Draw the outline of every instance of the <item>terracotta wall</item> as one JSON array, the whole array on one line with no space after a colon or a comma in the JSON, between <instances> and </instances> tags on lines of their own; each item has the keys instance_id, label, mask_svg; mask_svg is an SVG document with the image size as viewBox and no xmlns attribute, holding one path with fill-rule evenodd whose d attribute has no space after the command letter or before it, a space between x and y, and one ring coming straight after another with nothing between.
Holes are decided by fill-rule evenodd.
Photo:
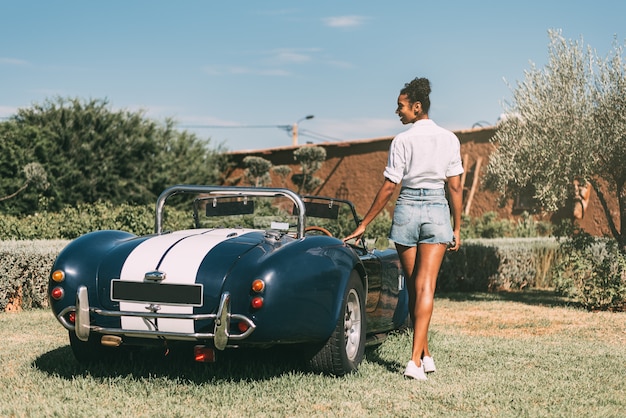
<instances>
[{"instance_id":1,"label":"terracotta wall","mask_svg":"<svg viewBox=\"0 0 626 418\"><path fill-rule=\"evenodd\" d=\"M315 175L323 181L316 194L325 196L346 198L354 202L359 214L364 215L384 179L382 174L387 161L388 150L393 137L335 143L315 144L326 149L327 159ZM522 210L510 200L504 207L500 207L497 193L481 188L481 175L476 178L476 169L483 173L493 148L490 139L496 132L495 126L454 132L461 142L461 151L466 171L464 182L464 207L472 217L478 217L486 212L493 211L497 212L499 217L513 219L517 218ZM242 161L248 155L258 156L271 161L273 165L289 165L294 173L300 172L300 168L294 159L293 152L298 147L285 147L262 150L229 153L236 167L226 176L228 184L248 185L241 179L244 169ZM588 207L583 220L578 223L591 234L600 235L609 233L606 219L598 200L596 193L592 191ZM565 217L571 217L571 209L567 207L560 212L537 215L537 218L549 220L555 222ZM285 185L278 176L272 174L272 186L297 189L289 180ZM614 212L616 212L616 202L609 202ZM393 211L393 203L389 204L389 212Z\"/></svg>"}]
</instances>

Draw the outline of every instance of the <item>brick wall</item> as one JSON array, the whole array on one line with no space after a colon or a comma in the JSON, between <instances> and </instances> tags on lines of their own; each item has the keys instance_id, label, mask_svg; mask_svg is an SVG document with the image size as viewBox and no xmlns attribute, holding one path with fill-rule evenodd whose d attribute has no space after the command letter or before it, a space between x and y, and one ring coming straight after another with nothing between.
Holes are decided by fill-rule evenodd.
<instances>
[{"instance_id":1,"label":"brick wall","mask_svg":"<svg viewBox=\"0 0 626 418\"><path fill-rule=\"evenodd\" d=\"M365 214L384 179L382 174L387 161L388 151L392 137L359 140L337 143L315 144L326 149L327 159L315 175L323 181L316 194L325 196L346 198L353 201L360 215ZM504 207L500 207L497 193L482 188L481 179L493 148L490 139L496 132L495 126L454 132L461 142L461 151L466 172L464 178L464 207L472 217L478 217L486 212L493 211L497 212L499 217L513 219L517 218L522 210L510 200ZM244 168L242 162L243 158L250 155L264 158L271 161L273 165L289 165L294 173L298 173L301 169L294 159L293 153L298 147L290 146L262 150L233 152L229 153L235 166L227 176L227 183L244 185L241 180ZM595 191L592 191L588 207L584 219L578 223L591 234L600 235L609 233L608 225ZM537 215L537 219L555 221L572 216L570 207L565 207L561 212ZM289 180L285 185L278 176L272 174L272 186L298 189ZM609 201L609 205L613 212L617 213L617 203ZM388 209L393 212L393 198ZM482 174L476 175L477 167Z\"/></svg>"}]
</instances>

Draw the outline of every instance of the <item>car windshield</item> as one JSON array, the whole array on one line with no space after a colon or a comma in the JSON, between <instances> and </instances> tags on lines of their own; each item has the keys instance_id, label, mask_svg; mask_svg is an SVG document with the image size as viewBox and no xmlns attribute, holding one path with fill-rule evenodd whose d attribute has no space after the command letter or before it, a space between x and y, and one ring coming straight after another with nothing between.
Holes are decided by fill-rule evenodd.
<instances>
[{"instance_id":1,"label":"car windshield","mask_svg":"<svg viewBox=\"0 0 626 418\"><path fill-rule=\"evenodd\" d=\"M298 207L289 199L283 196L246 196L219 196L199 197L194 200L194 222L196 228L237 227L267 230L271 229L296 235L298 224ZM332 236L339 237L345 236L353 230L357 223L354 210L350 203L342 200L312 196L303 196L303 200L306 208L306 226L307 234L313 234L318 233L325 234L324 230L328 231Z\"/></svg>"}]
</instances>

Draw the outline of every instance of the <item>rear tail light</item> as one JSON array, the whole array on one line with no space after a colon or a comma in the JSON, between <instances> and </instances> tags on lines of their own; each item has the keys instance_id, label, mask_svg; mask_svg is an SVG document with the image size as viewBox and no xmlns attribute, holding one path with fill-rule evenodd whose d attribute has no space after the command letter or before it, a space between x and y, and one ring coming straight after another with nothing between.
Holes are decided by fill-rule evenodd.
<instances>
[{"instance_id":1,"label":"rear tail light","mask_svg":"<svg viewBox=\"0 0 626 418\"><path fill-rule=\"evenodd\" d=\"M58 287L53 288L50 293L51 297L55 300L59 300L63 298L64 294L64 292L63 288L56 286Z\"/></svg>"},{"instance_id":2,"label":"rear tail light","mask_svg":"<svg viewBox=\"0 0 626 418\"><path fill-rule=\"evenodd\" d=\"M241 333L245 333L249 328L250 327L248 323L243 321L239 322L238 321L237 327L238 329Z\"/></svg>"},{"instance_id":3,"label":"rear tail light","mask_svg":"<svg viewBox=\"0 0 626 418\"><path fill-rule=\"evenodd\" d=\"M260 294L264 292L265 288L265 282L261 279L255 279L251 285L251 291L257 296L252 297L251 302L251 307L255 309L259 309L263 307L264 302L263 298Z\"/></svg>"},{"instance_id":4,"label":"rear tail light","mask_svg":"<svg viewBox=\"0 0 626 418\"><path fill-rule=\"evenodd\" d=\"M197 362L215 362L215 350L211 347L199 345L196 346L194 346L194 360Z\"/></svg>"},{"instance_id":5,"label":"rear tail light","mask_svg":"<svg viewBox=\"0 0 626 418\"><path fill-rule=\"evenodd\" d=\"M258 296L252 298L251 303L252 308L257 309L259 309L263 307L264 301L262 297Z\"/></svg>"}]
</instances>

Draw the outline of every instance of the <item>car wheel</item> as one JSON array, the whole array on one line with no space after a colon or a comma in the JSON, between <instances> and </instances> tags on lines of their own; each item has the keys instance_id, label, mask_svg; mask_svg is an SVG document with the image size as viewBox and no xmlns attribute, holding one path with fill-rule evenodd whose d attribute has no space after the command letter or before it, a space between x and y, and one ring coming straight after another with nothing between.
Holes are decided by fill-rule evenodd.
<instances>
[{"instance_id":1,"label":"car wheel","mask_svg":"<svg viewBox=\"0 0 626 418\"><path fill-rule=\"evenodd\" d=\"M70 345L74 356L80 364L91 364L111 360L113 356L112 349L102 346L100 341L101 335L94 333L90 334L88 341L81 341L74 332L69 331L69 335Z\"/></svg>"},{"instance_id":2,"label":"car wheel","mask_svg":"<svg viewBox=\"0 0 626 418\"><path fill-rule=\"evenodd\" d=\"M365 343L365 328L364 287L357 272L353 271L343 297L342 311L332 335L321 349L310 359L310 366L314 371L329 374L340 376L353 372L357 369L363 358Z\"/></svg>"}]
</instances>

